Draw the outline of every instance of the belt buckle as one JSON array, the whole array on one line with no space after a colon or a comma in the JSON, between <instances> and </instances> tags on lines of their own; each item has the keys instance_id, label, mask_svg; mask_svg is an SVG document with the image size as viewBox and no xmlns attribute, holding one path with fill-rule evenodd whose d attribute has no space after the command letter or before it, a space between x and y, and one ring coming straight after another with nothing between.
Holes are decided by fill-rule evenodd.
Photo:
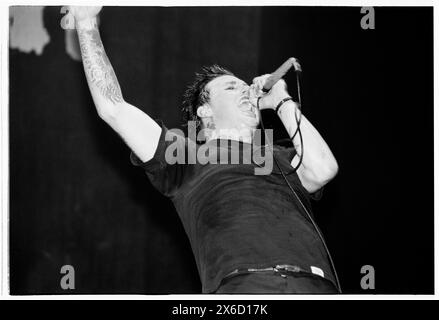
<instances>
[{"instance_id":1,"label":"belt buckle","mask_svg":"<svg viewBox=\"0 0 439 320\"><path fill-rule=\"evenodd\" d=\"M276 265L273 269L274 272L278 274L283 278L287 278L287 272L286 272L287 270L280 265Z\"/></svg>"},{"instance_id":2,"label":"belt buckle","mask_svg":"<svg viewBox=\"0 0 439 320\"><path fill-rule=\"evenodd\" d=\"M294 272L299 272L301 271L300 267L291 265L276 265L276 267L274 269L279 272L279 271Z\"/></svg>"}]
</instances>

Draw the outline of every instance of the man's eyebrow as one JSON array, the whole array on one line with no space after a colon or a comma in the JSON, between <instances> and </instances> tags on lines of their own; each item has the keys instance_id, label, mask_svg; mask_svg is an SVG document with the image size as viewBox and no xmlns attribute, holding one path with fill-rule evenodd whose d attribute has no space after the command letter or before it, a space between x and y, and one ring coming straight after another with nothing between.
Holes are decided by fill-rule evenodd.
<instances>
[{"instance_id":1,"label":"man's eyebrow","mask_svg":"<svg viewBox=\"0 0 439 320\"><path fill-rule=\"evenodd\" d=\"M239 81L233 80L229 80L231 81L228 81L223 84L224 86L233 85L238 85L236 84L241 83L247 85L247 83L243 81L237 82Z\"/></svg>"}]
</instances>

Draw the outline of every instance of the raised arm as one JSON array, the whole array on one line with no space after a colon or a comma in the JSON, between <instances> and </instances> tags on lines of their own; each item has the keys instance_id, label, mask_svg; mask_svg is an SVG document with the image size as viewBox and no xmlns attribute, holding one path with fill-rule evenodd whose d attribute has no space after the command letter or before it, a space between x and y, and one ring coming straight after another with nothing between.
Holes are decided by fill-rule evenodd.
<instances>
[{"instance_id":1,"label":"raised arm","mask_svg":"<svg viewBox=\"0 0 439 320\"><path fill-rule=\"evenodd\" d=\"M338 173L338 165L329 147L315 127L310 123L306 117L302 114L300 128L303 139L303 150L302 150L299 136L294 137L293 142L298 154L292 161L291 165L295 167L299 161L299 155L303 152L302 164L298 168L297 172L304 187L311 193L315 192L331 180ZM291 137L296 131L297 125L294 113L298 112L296 103L292 101L287 101L278 109L278 114L287 131Z\"/></svg>"},{"instance_id":2,"label":"raised arm","mask_svg":"<svg viewBox=\"0 0 439 320\"><path fill-rule=\"evenodd\" d=\"M96 16L102 7L80 7L72 6L69 11L75 16L75 24L77 31L80 45L83 64L86 77L93 100L99 116L117 132L134 152L142 161L147 161L152 158L156 150L161 132L160 126L144 112L125 101L118 81L114 71L104 49L100 36L97 24Z\"/></svg>"},{"instance_id":3,"label":"raised arm","mask_svg":"<svg viewBox=\"0 0 439 320\"><path fill-rule=\"evenodd\" d=\"M295 167L299 161L299 155L303 152L303 157L302 162L297 171L302 184L308 192L313 193L322 187L332 179L338 173L338 164L330 149L322 137L316 129L302 113L300 128L303 139L303 151L301 148L300 138L297 133L293 140L293 143L298 154L292 160L291 165ZM278 114L291 138L296 131L297 127L295 113L298 112L296 103L290 100L281 105L278 111ZM281 80L276 83L268 94L261 99L260 104L261 110L266 108L275 109L280 101L289 96L287 91L285 82ZM262 87L267 75L253 79L253 82L259 86Z\"/></svg>"}]
</instances>

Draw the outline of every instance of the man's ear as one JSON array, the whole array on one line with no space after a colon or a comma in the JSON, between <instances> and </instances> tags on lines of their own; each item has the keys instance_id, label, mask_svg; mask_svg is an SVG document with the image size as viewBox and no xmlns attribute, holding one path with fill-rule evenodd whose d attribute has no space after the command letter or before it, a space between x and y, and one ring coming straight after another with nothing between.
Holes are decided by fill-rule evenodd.
<instances>
[{"instance_id":1,"label":"man's ear","mask_svg":"<svg viewBox=\"0 0 439 320\"><path fill-rule=\"evenodd\" d=\"M209 105L205 104L197 108L197 113L198 117L202 118L211 117L212 117L212 110Z\"/></svg>"}]
</instances>

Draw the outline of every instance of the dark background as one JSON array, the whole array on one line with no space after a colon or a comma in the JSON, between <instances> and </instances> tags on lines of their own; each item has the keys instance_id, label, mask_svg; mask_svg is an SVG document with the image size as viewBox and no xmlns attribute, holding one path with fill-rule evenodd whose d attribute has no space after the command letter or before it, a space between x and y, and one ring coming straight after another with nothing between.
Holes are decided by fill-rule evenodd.
<instances>
[{"instance_id":1,"label":"dark background","mask_svg":"<svg viewBox=\"0 0 439 320\"><path fill-rule=\"evenodd\" d=\"M299 58L303 68L302 87L303 111L329 144L339 162L340 174L325 188L323 200L314 203L314 210L332 253L345 293L433 293L434 274L433 181L433 8L393 8L375 7L375 30L362 30L360 7L242 7L202 8L121 8L107 7L102 10L100 30L106 50L116 72L126 100L156 118L162 118L170 129L181 125L179 109L183 90L201 66L216 63L223 65L248 82L257 75L271 72L290 56ZM10 50L10 279L11 294L84 293L200 293L201 287L189 243L171 203L153 188L141 169L130 166L129 150L114 132L98 118L87 87L81 63L74 61L65 53L64 32L58 25L62 16L59 7L45 8L44 23L52 39L41 56ZM74 292L60 289L60 268L66 264L74 265L76 285ZM376 275L376 290L363 291L360 286L362 265L373 265ZM264 112L264 119L282 134L281 127L270 112ZM295 85L293 73L285 77L293 94Z\"/></svg>"}]
</instances>

